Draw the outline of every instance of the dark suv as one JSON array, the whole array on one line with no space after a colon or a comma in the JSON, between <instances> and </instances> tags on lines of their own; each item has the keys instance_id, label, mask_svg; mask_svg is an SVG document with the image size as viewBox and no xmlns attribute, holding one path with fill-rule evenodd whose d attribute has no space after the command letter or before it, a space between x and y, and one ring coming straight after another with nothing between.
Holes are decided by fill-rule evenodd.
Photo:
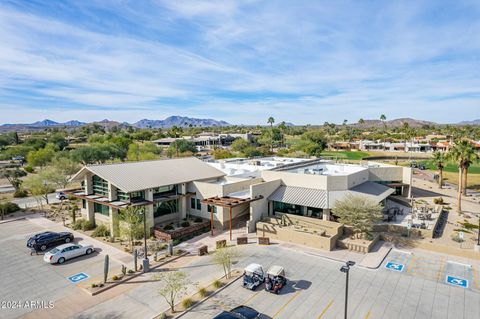
<instances>
[{"instance_id":1,"label":"dark suv","mask_svg":"<svg viewBox=\"0 0 480 319\"><path fill-rule=\"evenodd\" d=\"M235 308L227 312L228 311L223 311L219 314L214 317L213 319L255 319L260 318L261 314L254 309L247 306L242 305Z\"/></svg>"},{"instance_id":2,"label":"dark suv","mask_svg":"<svg viewBox=\"0 0 480 319\"><path fill-rule=\"evenodd\" d=\"M62 232L58 233L52 232L47 231L42 233L36 234L28 239L27 243L27 247L33 249L37 251L45 251L49 247L73 241L74 237L72 233L68 232Z\"/></svg>"}]
</instances>

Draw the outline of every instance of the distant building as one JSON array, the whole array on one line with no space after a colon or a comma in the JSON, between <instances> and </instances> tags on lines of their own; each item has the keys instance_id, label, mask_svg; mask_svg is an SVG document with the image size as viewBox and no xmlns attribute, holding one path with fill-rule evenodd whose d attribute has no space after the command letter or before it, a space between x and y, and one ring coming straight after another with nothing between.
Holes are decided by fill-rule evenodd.
<instances>
[{"instance_id":1,"label":"distant building","mask_svg":"<svg viewBox=\"0 0 480 319\"><path fill-rule=\"evenodd\" d=\"M252 140L252 135L249 133L242 134L236 133L226 133L216 134L206 132L208 133L202 133L195 136L186 136L175 138L170 137L158 139L151 142L159 146L165 147L169 147L171 143L177 140L181 139L193 142L199 149L202 148L211 149L215 147L229 146L236 139L241 138L250 141Z\"/></svg>"}]
</instances>

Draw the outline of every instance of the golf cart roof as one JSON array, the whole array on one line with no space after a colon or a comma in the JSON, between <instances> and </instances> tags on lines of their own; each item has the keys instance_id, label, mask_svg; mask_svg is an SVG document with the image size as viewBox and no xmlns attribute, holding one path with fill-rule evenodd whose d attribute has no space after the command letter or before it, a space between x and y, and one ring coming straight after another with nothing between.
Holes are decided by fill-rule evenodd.
<instances>
[{"instance_id":1,"label":"golf cart roof","mask_svg":"<svg viewBox=\"0 0 480 319\"><path fill-rule=\"evenodd\" d=\"M249 264L246 268L245 266L245 272L261 274L263 274L263 269L261 265L255 263L251 263L253 264Z\"/></svg>"},{"instance_id":2,"label":"golf cart roof","mask_svg":"<svg viewBox=\"0 0 480 319\"><path fill-rule=\"evenodd\" d=\"M285 269L281 266L274 265L270 267L267 272L268 275L277 276L285 276L284 270Z\"/></svg>"}]
</instances>

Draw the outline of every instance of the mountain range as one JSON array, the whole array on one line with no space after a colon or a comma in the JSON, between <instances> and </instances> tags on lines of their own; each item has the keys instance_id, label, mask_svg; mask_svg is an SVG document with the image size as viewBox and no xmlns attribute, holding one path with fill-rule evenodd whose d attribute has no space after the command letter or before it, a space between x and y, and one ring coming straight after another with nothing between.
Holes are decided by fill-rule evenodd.
<instances>
[{"instance_id":1,"label":"mountain range","mask_svg":"<svg viewBox=\"0 0 480 319\"><path fill-rule=\"evenodd\" d=\"M139 128L169 128L174 126L181 127L212 127L229 126L230 124L224 121L220 121L212 119L205 119L193 118L178 116L170 116L163 120L157 120L143 119L134 123L122 123L106 119L89 123L72 120L65 122L58 122L48 119L31 123L7 124L0 125L0 132L13 131L25 131L40 130L46 128L51 128L55 127L62 128L64 127L73 128L89 124L98 124L106 127L121 126L131 126Z\"/></svg>"},{"instance_id":2,"label":"mountain range","mask_svg":"<svg viewBox=\"0 0 480 319\"><path fill-rule=\"evenodd\" d=\"M106 119L89 123L73 120L61 123L48 119L32 123L18 124L6 124L0 125L0 132L15 131L30 131L56 127L61 128L73 128L91 124L97 124L105 127L122 126L131 126L139 128L170 128L174 126L181 127L219 127L232 125L227 122L222 120L194 118L179 116L170 116L163 120L159 120L143 119L133 123L119 122ZM403 126L405 122L411 127L421 127L425 125L441 125L433 122L408 118L400 118L383 122L379 120L365 120L354 123L347 123L350 125L362 128L377 127L385 125L388 127L398 127ZM464 121L452 125L480 125L480 119L476 120ZM294 126L293 123L287 122L285 126Z\"/></svg>"}]
</instances>

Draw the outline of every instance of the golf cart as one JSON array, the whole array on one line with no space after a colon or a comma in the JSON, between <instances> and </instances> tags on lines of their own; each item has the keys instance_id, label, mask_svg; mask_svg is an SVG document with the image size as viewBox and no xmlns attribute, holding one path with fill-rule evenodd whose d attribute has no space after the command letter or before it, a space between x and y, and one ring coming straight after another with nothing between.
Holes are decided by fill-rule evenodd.
<instances>
[{"instance_id":1,"label":"golf cart","mask_svg":"<svg viewBox=\"0 0 480 319\"><path fill-rule=\"evenodd\" d=\"M262 266L258 264L253 263L249 265L244 269L243 283L243 287L248 288L246 289L254 290L260 285L264 282L265 276Z\"/></svg>"},{"instance_id":2,"label":"golf cart","mask_svg":"<svg viewBox=\"0 0 480 319\"><path fill-rule=\"evenodd\" d=\"M284 268L280 266L276 266L274 265L269 268L267 272L267 275L265 279L265 290L278 294L281 289L286 285L287 281L285 274Z\"/></svg>"}]
</instances>

